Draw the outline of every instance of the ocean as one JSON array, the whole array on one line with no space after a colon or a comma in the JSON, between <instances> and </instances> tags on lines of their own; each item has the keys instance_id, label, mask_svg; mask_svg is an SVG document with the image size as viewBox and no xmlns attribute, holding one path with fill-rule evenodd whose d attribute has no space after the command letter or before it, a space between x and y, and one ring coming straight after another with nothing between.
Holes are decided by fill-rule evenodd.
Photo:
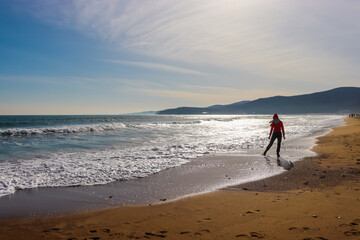
<instances>
[{"instance_id":1,"label":"ocean","mask_svg":"<svg viewBox=\"0 0 360 240\"><path fill-rule=\"evenodd\" d=\"M0 197L11 194L20 189L24 189L42 187L87 186L147 177L166 169L180 166L200 156L215 154L243 154L252 150L262 152L268 143L270 115L90 115L86 116L0 116ZM323 135L333 127L343 124L344 115L279 115L285 126L286 138L285 142L290 141L286 149L294 149L298 148L307 154L311 155L310 149L301 149L296 142L301 142L301 139ZM300 158L283 150L282 154L290 160L296 161Z\"/></svg>"}]
</instances>

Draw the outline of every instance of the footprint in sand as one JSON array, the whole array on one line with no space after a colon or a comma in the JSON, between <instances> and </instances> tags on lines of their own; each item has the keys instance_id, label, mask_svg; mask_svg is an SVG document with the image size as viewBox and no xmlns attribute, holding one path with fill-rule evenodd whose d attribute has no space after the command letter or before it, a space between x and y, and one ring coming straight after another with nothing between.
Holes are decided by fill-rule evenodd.
<instances>
[{"instance_id":1,"label":"footprint in sand","mask_svg":"<svg viewBox=\"0 0 360 240\"><path fill-rule=\"evenodd\" d=\"M161 234L158 234L147 232L145 233L145 237L152 236L163 238L167 237L166 236Z\"/></svg>"},{"instance_id":2,"label":"footprint in sand","mask_svg":"<svg viewBox=\"0 0 360 240\"><path fill-rule=\"evenodd\" d=\"M187 231L184 231L180 233L181 235L185 234L189 234L191 232Z\"/></svg>"},{"instance_id":3,"label":"footprint in sand","mask_svg":"<svg viewBox=\"0 0 360 240\"><path fill-rule=\"evenodd\" d=\"M254 232L250 232L250 236L252 237L259 238L264 238L264 235L260 233Z\"/></svg>"},{"instance_id":4,"label":"footprint in sand","mask_svg":"<svg viewBox=\"0 0 360 240\"><path fill-rule=\"evenodd\" d=\"M352 230L344 232L344 235L347 236L360 236L360 231L355 230L357 229L352 229Z\"/></svg>"},{"instance_id":5,"label":"footprint in sand","mask_svg":"<svg viewBox=\"0 0 360 240\"><path fill-rule=\"evenodd\" d=\"M306 232L310 230L310 228L306 227L298 228L300 227L291 227L290 226L289 231L298 231L302 232L302 231Z\"/></svg>"},{"instance_id":6,"label":"footprint in sand","mask_svg":"<svg viewBox=\"0 0 360 240\"><path fill-rule=\"evenodd\" d=\"M239 237L246 237L247 239L248 235L246 234L240 234L236 235L237 239Z\"/></svg>"},{"instance_id":7,"label":"footprint in sand","mask_svg":"<svg viewBox=\"0 0 360 240\"><path fill-rule=\"evenodd\" d=\"M351 226L351 227L359 225L359 224L355 221L359 219L355 219L354 221L348 224L341 224L338 226L343 227L347 227Z\"/></svg>"}]
</instances>

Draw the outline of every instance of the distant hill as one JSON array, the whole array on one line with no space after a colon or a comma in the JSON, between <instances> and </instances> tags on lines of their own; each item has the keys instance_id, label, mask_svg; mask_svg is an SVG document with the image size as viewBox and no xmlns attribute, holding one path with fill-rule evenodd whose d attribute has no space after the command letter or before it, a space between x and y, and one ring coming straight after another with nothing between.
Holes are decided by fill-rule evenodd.
<instances>
[{"instance_id":1,"label":"distant hill","mask_svg":"<svg viewBox=\"0 0 360 240\"><path fill-rule=\"evenodd\" d=\"M356 87L342 87L326 91L294 96L277 96L266 98L262 98L252 101L244 101L226 105L215 105L208 107L201 108L193 107L181 107L159 111L158 114L273 114L271 113L292 114L319 113L360 113L360 88Z\"/></svg>"},{"instance_id":2,"label":"distant hill","mask_svg":"<svg viewBox=\"0 0 360 240\"><path fill-rule=\"evenodd\" d=\"M215 105L207 107L208 108L220 108L226 106L233 106L245 104L246 103L251 101L241 101L239 102L234 103L227 105Z\"/></svg>"},{"instance_id":3,"label":"distant hill","mask_svg":"<svg viewBox=\"0 0 360 240\"><path fill-rule=\"evenodd\" d=\"M156 111L145 111L143 112L130 113L124 115L153 115L159 113Z\"/></svg>"}]
</instances>

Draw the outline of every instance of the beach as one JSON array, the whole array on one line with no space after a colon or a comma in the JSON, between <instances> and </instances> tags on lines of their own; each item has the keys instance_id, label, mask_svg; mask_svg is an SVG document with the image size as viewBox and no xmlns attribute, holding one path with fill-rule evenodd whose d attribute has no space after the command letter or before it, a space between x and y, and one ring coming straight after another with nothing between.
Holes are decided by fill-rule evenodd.
<instances>
[{"instance_id":1,"label":"beach","mask_svg":"<svg viewBox=\"0 0 360 240\"><path fill-rule=\"evenodd\" d=\"M166 239L233 240L242 239L305 240L360 240L360 44L360 1L245 1L156 1L126 0L0 1L0 240L67 240Z\"/></svg>"},{"instance_id":2,"label":"beach","mask_svg":"<svg viewBox=\"0 0 360 240\"><path fill-rule=\"evenodd\" d=\"M24 218L4 220L0 220L0 239L157 239L161 238L172 239L255 239L259 238L268 239L359 239L360 233L360 118L347 118L345 126L335 128L329 133L317 139L317 144L313 149L318 155L314 157L309 157L295 163L292 169L276 176L225 188L209 193L191 196L174 201L164 201L163 203L133 206L124 206L102 210L91 211L63 216L35 218Z\"/></svg>"}]
</instances>

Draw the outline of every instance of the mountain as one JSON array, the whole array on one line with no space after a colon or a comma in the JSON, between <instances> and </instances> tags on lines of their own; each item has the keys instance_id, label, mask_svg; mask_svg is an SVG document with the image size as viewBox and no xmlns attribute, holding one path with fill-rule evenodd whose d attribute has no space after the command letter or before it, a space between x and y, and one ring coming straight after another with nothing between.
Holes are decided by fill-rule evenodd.
<instances>
[{"instance_id":1,"label":"mountain","mask_svg":"<svg viewBox=\"0 0 360 240\"><path fill-rule=\"evenodd\" d=\"M250 101L245 100L247 101L242 101L230 104L229 105L236 106L237 105L241 105L246 103ZM228 105L214 105L212 106L206 107L209 108L220 108Z\"/></svg>"},{"instance_id":2,"label":"mountain","mask_svg":"<svg viewBox=\"0 0 360 240\"><path fill-rule=\"evenodd\" d=\"M153 115L159 113L156 111L145 111L143 112L139 112L124 114L127 115Z\"/></svg>"},{"instance_id":3,"label":"mountain","mask_svg":"<svg viewBox=\"0 0 360 240\"><path fill-rule=\"evenodd\" d=\"M215 105L208 107L201 108L195 107L181 107L159 111L158 114L271 114L275 113L286 114L324 113L360 113L360 87L341 87L326 91L294 96L277 96L266 98L262 98L252 101L247 101L239 102L227 105Z\"/></svg>"}]
</instances>

